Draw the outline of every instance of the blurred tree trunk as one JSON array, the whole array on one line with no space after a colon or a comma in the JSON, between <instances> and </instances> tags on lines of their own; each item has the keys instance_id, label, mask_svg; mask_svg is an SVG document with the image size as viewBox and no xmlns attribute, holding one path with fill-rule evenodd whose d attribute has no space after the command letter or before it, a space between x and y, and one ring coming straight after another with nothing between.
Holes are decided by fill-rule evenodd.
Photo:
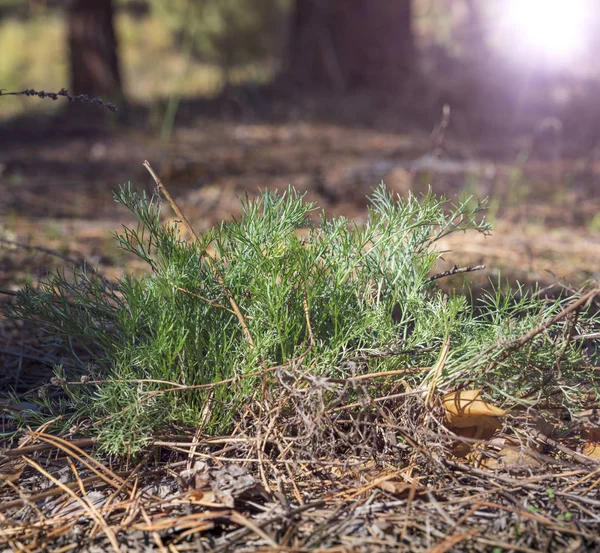
<instances>
[{"instance_id":1,"label":"blurred tree trunk","mask_svg":"<svg viewBox=\"0 0 600 553\"><path fill-rule=\"evenodd\" d=\"M119 101L122 97L122 92L117 43L113 22L114 10L112 0L71 0L69 4L68 17L68 42L70 54L70 67L71 77L70 92L74 94L87 94L91 96L101 96L106 101Z\"/></svg>"},{"instance_id":2,"label":"blurred tree trunk","mask_svg":"<svg viewBox=\"0 0 600 553\"><path fill-rule=\"evenodd\" d=\"M292 18L288 56L288 70L295 81L304 85L332 89L339 92L365 87L394 92L413 71L415 66L415 47L412 29L412 0L296 0Z\"/></svg>"}]
</instances>

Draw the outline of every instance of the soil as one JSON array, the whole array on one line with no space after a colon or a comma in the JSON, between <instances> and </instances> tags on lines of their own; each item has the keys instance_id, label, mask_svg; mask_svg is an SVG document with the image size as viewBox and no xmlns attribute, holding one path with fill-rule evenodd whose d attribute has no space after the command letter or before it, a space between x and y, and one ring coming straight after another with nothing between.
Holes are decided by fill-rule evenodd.
<instances>
[{"instance_id":1,"label":"soil","mask_svg":"<svg viewBox=\"0 0 600 553\"><path fill-rule=\"evenodd\" d=\"M112 200L113 189L128 181L151 192L155 185L141 164L147 158L199 232L239 213L238 197L265 189L284 189L291 184L333 215L342 214L359 221L365 219L366 197L380 181L401 195L425 193L430 184L434 192L453 199L462 194L491 198L489 217L495 226L491 237L455 236L447 242L446 266L486 263L486 272L474 276L476 286L499 274L530 283L538 281L545 285L564 279L576 286L600 273L600 163L593 152L570 153L568 158L561 156L560 144L538 138L523 142L522 136L475 143L449 128L442 142L426 124L390 129L345 121L301 119L291 109L286 118L195 116L186 112L167 143L143 127L141 116L133 124L86 128L82 122L61 118L41 122L29 119L12 121L6 128L0 155L0 232L2 237L24 243L45 246L96 265L109 275L119 275L123 267L136 268L136 260L124 258L113 246L111 234L133 218ZM0 288L16 289L25 281L36 280L58 261L3 247L0 251Z\"/></svg>"},{"instance_id":2,"label":"soil","mask_svg":"<svg viewBox=\"0 0 600 553\"><path fill-rule=\"evenodd\" d=\"M476 142L449 129L444 137L431 132L431 125L369 125L343 119L302 117L289 110L288 117L214 117L184 112L168 143L144 127L143 117L131 124L115 123L91 131L79 122L62 118L46 121L14 120L0 134L0 297L8 298L25 283L40 280L48 270L66 265L64 259L31 248L32 245L52 249L54 252L78 260L86 259L108 277L118 277L123 271L142 271L144 267L115 248L110 234L134 218L113 200L112 190L128 181L152 193L154 183L141 162L149 160L198 233L240 213L238 197L256 194L260 189L284 189L291 185L316 201L329 215L344 215L359 222L366 218L366 197L382 179L393 192L424 194L430 185L435 193L453 198L472 193L477 198L489 197L493 236L455 235L441 244L446 252L439 268L485 264L486 270L467 274L477 291L501 277L541 286L557 286L563 280L573 289L600 276L600 164L593 151L567 153L555 139L524 137ZM450 497L448 489L463 495L442 504L450 519L462 521L478 513L475 529L461 534L444 524L440 503L432 496L426 501L416 501L414 509L424 509L409 522L407 514L415 493L420 493L416 483L398 489L382 488L390 497L383 507L371 505L371 485L361 484L350 471L340 477L314 471L316 498L326 485L346 502L329 505L329 512L319 500L313 513L287 505L287 498L267 502L253 498L243 509L275 512L277 527L282 536L289 524L301 537L298 550L315 545L315 533L329 527L322 546L340 552L339 543L360 544L355 550L384 550L398 538L387 527L396 520L395 531L404 526L402 539L414 550L430 550L432 534L439 541L435 551L450 550L453 543L473 538L480 549L511 545L491 538L501 525L509 540L518 523L523 539L519 551L556 544L576 552L597 546L597 516L587 526L572 528L560 518L573 507L547 501L549 486L582 486L597 466L572 465L576 461L560 459L564 473L541 473L522 485L501 477L494 481L475 469L462 478L455 467L446 466L440 475L433 470L422 477L424 482L443 483L444 497ZM148 504L148 519L143 506L129 532L118 537L123 550L165 550L175 527L162 527L164 504ZM91 551L111 550L108 541L89 518L85 541L75 546L79 527L64 527L65 533L51 543L63 552L79 546ZM215 515L224 542L256 526L230 511ZM27 362L23 351L10 353L9 327L0 320L2 354L14 361L6 365L0 383L14 383L15 356ZM158 476L144 474L140 494L160 477L175 479L167 462ZM361 492L365 511L341 517L339 508L350 509ZM31 533L31 550L46 547L45 529ZM370 476L363 471L360 482L386 481L389 479L381 467ZM21 383L31 387L48 376L23 372ZM192 507L177 504L176 529ZM462 286L463 276L443 280L444 287ZM214 536L185 550L208 550ZM25 467L33 491L40 491L31 467ZM598 507L597 496L586 498L581 509ZM545 502L541 514L522 506ZM246 549L267 551L268 539ZM559 458L555 449L547 449L545 459ZM575 495L564 492L561 499L573 502ZM480 491L492 481L494 490ZM396 505L398 511L389 511L387 505ZM39 366L39 351L33 356Z\"/></svg>"}]
</instances>

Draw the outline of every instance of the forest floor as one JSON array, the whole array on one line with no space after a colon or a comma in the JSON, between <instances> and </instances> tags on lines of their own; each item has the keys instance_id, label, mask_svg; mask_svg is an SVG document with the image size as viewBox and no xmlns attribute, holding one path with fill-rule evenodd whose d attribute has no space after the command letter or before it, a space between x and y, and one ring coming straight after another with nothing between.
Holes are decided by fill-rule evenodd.
<instances>
[{"instance_id":1,"label":"forest floor","mask_svg":"<svg viewBox=\"0 0 600 553\"><path fill-rule=\"evenodd\" d=\"M86 133L75 127L25 131L12 124L0 151L0 290L11 291L42 278L49 269L66 265L55 253L94 264L106 277L119 277L124 270L141 271L143 266L116 248L111 234L135 219L113 201L112 190L128 181L151 192L155 185L141 163L147 158L198 232L239 214L239 197L266 189L296 187L330 214L343 215L359 222L365 219L366 197L380 181L401 195L425 193L429 188L448 197L490 198L488 217L495 227L490 237L454 236L443 244L448 251L440 268L485 264L486 270L468 275L476 290L499 278L544 286L567 285L576 289L589 279L600 279L600 164L595 152L570 153L536 140L470 141L447 132L443 142L427 130L390 131L344 123L295 120L277 121L197 117L174 129L167 144L138 128ZM547 443L546 456L535 461L539 465L562 454L559 466L545 472L522 464L490 479L486 471L449 460L445 465L423 467L421 478L410 477L420 454L412 455L413 468L393 466L393 454L385 467L353 458L327 468L327 477L305 469L281 476L287 490L293 489L293 507L272 482L255 480L229 462L227 445L221 447L222 471L189 462L192 456L154 471L141 465L121 473L107 465L94 470L122 499L107 511L110 492L90 492L85 505L58 499L42 532L32 527L21 535L7 533L7 542L14 550L26 543L29 551L42 550L51 542L63 552L78 547L72 531L83 511L91 513L87 550L114 550L114 536L103 516L131 518L127 538L120 542L124 550L186 551L245 547L249 551L435 551L521 551L598 549L598 464L570 454L565 445ZM42 431L33 438L31 453L56 451L44 461L56 480L45 500L54 500L65 455L80 462L91 443L79 443L81 451L54 441ZM225 495L195 493L191 481L199 474L205 483L227 481ZM29 492L42 495L50 483L37 473L26 481ZM189 450L189 437L165 437L172 452ZM570 520L575 506L589 515L586 523ZM207 541L188 544L185 535L208 534ZM19 476L31 467L13 466L8 469ZM14 490L12 508L21 508L19 493ZM182 487L187 489L185 500L173 499ZM194 504L212 507L200 512L189 507ZM0 373L3 383L10 385L12 376ZM461 286L462 277L447 285ZM52 254L30 247L51 248ZM314 488L316 475L322 488ZM589 485L589 495L580 490Z\"/></svg>"},{"instance_id":2,"label":"forest floor","mask_svg":"<svg viewBox=\"0 0 600 553\"><path fill-rule=\"evenodd\" d=\"M440 149L427 131L390 132L341 123L244 121L200 117L174 130L167 145L143 130L124 130L91 134L76 129L30 129L29 133L15 128L3 132L5 139L0 154L0 232L0 236L29 244L53 248L78 259L84 258L110 274L119 274L123 266L135 266L135 260L124 258L114 246L111 234L132 218L114 203L111 194L119 185L130 181L137 187L152 191L153 183L141 164L148 159L199 232L240 212L237 198L264 189L296 187L330 214L343 214L357 221L364 219L367 195L382 181L400 195L425 193L428 188L451 199L470 195L476 200L489 198L488 220L494 225L492 237L455 237L448 245L447 264L485 264L488 270L474 277L481 284L498 274L527 283L539 282L545 285L564 279L576 286L600 271L600 164L595 151L561 157L547 152L556 146L515 139L500 146L492 140L476 143L453 137L449 130ZM15 288L27 281L35 280L58 261L4 248L0 252L0 288Z\"/></svg>"}]
</instances>

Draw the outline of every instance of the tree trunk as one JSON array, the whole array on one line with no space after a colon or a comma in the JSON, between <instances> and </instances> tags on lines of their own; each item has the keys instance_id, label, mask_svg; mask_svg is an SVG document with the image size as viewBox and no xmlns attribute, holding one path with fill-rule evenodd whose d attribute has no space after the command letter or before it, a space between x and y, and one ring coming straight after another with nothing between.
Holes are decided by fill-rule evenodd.
<instances>
[{"instance_id":1,"label":"tree trunk","mask_svg":"<svg viewBox=\"0 0 600 553\"><path fill-rule=\"evenodd\" d=\"M412 29L412 11L411 0L296 0L291 29L288 56L288 69L293 80L302 85L331 89L339 92L362 88L370 88L394 92L413 71L415 62L415 47Z\"/></svg>"},{"instance_id":2,"label":"tree trunk","mask_svg":"<svg viewBox=\"0 0 600 553\"><path fill-rule=\"evenodd\" d=\"M91 96L100 96L106 101L119 101L122 97L122 91L116 38L113 23L114 9L112 0L71 0L68 13L68 41L70 53L70 67L71 77L70 92L74 94L87 94Z\"/></svg>"}]
</instances>

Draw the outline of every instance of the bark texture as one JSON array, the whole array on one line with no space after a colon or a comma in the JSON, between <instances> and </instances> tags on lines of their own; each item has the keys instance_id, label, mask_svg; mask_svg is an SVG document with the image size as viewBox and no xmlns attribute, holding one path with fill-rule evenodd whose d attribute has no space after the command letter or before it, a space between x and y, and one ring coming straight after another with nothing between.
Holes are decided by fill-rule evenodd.
<instances>
[{"instance_id":1,"label":"bark texture","mask_svg":"<svg viewBox=\"0 0 600 553\"><path fill-rule=\"evenodd\" d=\"M112 0L71 0L68 12L68 41L70 56L70 67L71 75L70 92L74 94L87 94L91 96L102 96L105 100L115 101L122 98L122 92L117 43L114 27L114 9Z\"/></svg>"},{"instance_id":2,"label":"bark texture","mask_svg":"<svg viewBox=\"0 0 600 553\"><path fill-rule=\"evenodd\" d=\"M395 90L412 73L415 62L415 47L412 29L412 11L411 0L296 0L293 16L288 55L288 70L293 79L300 84L345 91L363 87Z\"/></svg>"}]
</instances>

